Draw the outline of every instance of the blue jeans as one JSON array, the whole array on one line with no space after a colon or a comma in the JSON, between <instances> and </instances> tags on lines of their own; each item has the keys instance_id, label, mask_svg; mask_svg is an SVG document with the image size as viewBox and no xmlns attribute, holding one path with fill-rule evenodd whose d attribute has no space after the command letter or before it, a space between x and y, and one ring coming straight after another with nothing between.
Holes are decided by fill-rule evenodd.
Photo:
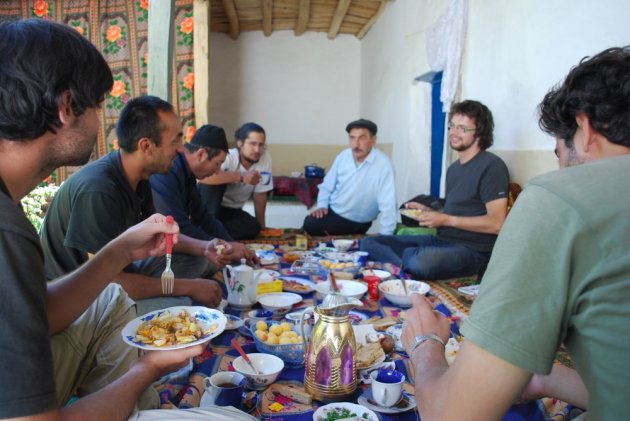
<instances>
[{"instance_id":1,"label":"blue jeans","mask_svg":"<svg viewBox=\"0 0 630 421\"><path fill-rule=\"evenodd\" d=\"M361 242L361 250L368 252L371 260L392 263L402 267L408 273L419 279L436 280L475 275L485 268L490 258L490 252L480 252L465 246L441 240L431 235L401 236L390 235L364 238Z\"/></svg>"}]
</instances>

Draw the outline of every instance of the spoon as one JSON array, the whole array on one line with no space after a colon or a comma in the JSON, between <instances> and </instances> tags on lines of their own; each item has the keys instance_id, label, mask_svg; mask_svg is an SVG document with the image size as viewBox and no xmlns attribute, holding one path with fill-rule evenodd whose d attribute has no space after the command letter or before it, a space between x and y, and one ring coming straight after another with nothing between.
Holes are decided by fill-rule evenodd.
<instances>
[{"instance_id":1,"label":"spoon","mask_svg":"<svg viewBox=\"0 0 630 421\"><path fill-rule=\"evenodd\" d=\"M248 356L240 345L236 340L236 338L232 338L231 342L234 347L248 364L252 369L256 375L261 375L262 373L257 369L256 368L251 361Z\"/></svg>"}]
</instances>

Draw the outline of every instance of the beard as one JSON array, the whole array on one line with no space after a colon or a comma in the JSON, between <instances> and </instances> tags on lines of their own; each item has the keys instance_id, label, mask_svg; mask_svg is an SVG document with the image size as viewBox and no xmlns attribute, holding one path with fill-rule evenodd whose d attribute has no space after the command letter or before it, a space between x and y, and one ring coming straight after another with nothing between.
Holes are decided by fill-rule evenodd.
<instances>
[{"instance_id":1,"label":"beard","mask_svg":"<svg viewBox=\"0 0 630 421\"><path fill-rule=\"evenodd\" d=\"M463 152L469 149L475 144L475 140L473 139L470 143L466 144L463 140L458 144L453 145L453 142L449 142L450 144L451 149L458 152Z\"/></svg>"}]
</instances>

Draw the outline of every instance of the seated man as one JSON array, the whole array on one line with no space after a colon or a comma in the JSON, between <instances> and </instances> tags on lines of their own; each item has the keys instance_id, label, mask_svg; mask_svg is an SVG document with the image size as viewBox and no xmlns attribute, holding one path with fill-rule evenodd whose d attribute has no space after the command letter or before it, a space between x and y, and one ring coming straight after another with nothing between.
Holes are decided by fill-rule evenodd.
<instances>
[{"instance_id":1,"label":"seated man","mask_svg":"<svg viewBox=\"0 0 630 421\"><path fill-rule=\"evenodd\" d=\"M499 235L478 296L461 330L466 338L450 368L445 360L443 343L449 336L449 322L422 297L413 294L414 306L407 314L403 328L402 340L415 370L415 395L423 420L499 420L514 401L526 391L530 397L536 388L545 396L555 397L587 410L587 420L622 420L628 417L627 399L630 394L630 330L627 325L630 317L630 197L627 193L630 174L630 47L606 50L583 61L570 71L564 82L547 93L539 107L541 128L556 138L556 151L561 169L533 178L520 195ZM558 369L553 363L560 345L564 343L576 370Z\"/></svg>"},{"instance_id":2,"label":"seated man","mask_svg":"<svg viewBox=\"0 0 630 421\"><path fill-rule=\"evenodd\" d=\"M151 186L156 210L165 215L172 215L179 226L182 234L201 240L211 240L215 238L231 241L231 237L222 224L213 214L209 213L202 203L197 187L197 179L202 179L210 176L217 172L225 160L228 150L228 146L224 130L219 127L211 125L204 125L197 130L190 143L184 144L184 153L179 152L168 174L154 174L149 178ZM241 243L230 242L235 256L245 256L252 264L258 262L255 253Z\"/></svg>"},{"instance_id":3,"label":"seated man","mask_svg":"<svg viewBox=\"0 0 630 421\"><path fill-rule=\"evenodd\" d=\"M273 188L271 173L272 167L271 157L265 146L266 136L264 129L257 124L249 122L235 131L236 148L230 149L220 172L200 180L198 187L203 201L210 212L216 214L234 240L254 239L262 229L266 228L265 216L268 194ZM244 205L253 196L255 218L242 209Z\"/></svg>"},{"instance_id":4,"label":"seated man","mask_svg":"<svg viewBox=\"0 0 630 421\"><path fill-rule=\"evenodd\" d=\"M181 126L171 104L151 95L131 99L121 112L116 130L120 149L86 165L64 182L57 192L46 214L40 234L45 257L47 278L52 279L74 270L120 233L155 212L149 179L151 174L168 172L182 145ZM221 287L213 280L207 279L221 265L230 261L232 251L230 247L218 258L214 246L223 240L199 240L182 235L180 243L175 246L172 269L177 276L172 297L163 297L160 276L165 267L165 257L147 259L135 262L114 278L138 304L138 310L141 314L154 309L177 305L191 305L193 301L215 308L221 301Z\"/></svg>"},{"instance_id":5,"label":"seated man","mask_svg":"<svg viewBox=\"0 0 630 421\"><path fill-rule=\"evenodd\" d=\"M384 153L374 147L377 141L377 125L369 120L361 119L350 123L346 127L350 147L341 152L335 159L332 166L320 185L316 207L304 220L303 228L308 234L317 236L332 235L365 234L380 212L381 234L385 235L393 233L396 226L397 212L394 173L392 163Z\"/></svg>"},{"instance_id":6,"label":"seated man","mask_svg":"<svg viewBox=\"0 0 630 421\"><path fill-rule=\"evenodd\" d=\"M417 218L420 225L437 229L437 235L383 236L363 239L361 249L368 252L371 259L397 264L409 273L421 279L443 279L477 274L487 266L497 234L506 218L509 177L507 167L500 158L486 150L492 145L494 124L491 112L486 106L476 101L467 100L453 105L449 114L448 132L450 145L458 154L458 159L447 169L445 205L441 213L418 203L408 203L407 207L424 210Z\"/></svg>"},{"instance_id":7,"label":"seated man","mask_svg":"<svg viewBox=\"0 0 630 421\"><path fill-rule=\"evenodd\" d=\"M113 83L111 71L99 51L72 27L41 19L33 19L0 23L0 79L3 83L0 98L0 268L3 289L0 300L0 329L4 336L0 350L0 418L39 420L126 420L135 407L157 407L160 400L151 385L156 379L185 365L204 349L201 345L165 352L148 352L139 357L138 350L128 346L121 340L120 329L137 315L133 303L119 285L109 283L127 265L136 259L164 253L164 233L173 232L177 242L177 226L166 225L164 216L154 215L123 233L104 246L92 259L65 276L47 284L44 272L44 256L36 233L20 206L20 199L56 168L67 165L82 165L89 159L97 138L100 108ZM91 220L88 229L111 221ZM65 405L74 393L81 398L69 406ZM140 399L143 394L147 397L153 392L153 401Z\"/></svg>"}]
</instances>

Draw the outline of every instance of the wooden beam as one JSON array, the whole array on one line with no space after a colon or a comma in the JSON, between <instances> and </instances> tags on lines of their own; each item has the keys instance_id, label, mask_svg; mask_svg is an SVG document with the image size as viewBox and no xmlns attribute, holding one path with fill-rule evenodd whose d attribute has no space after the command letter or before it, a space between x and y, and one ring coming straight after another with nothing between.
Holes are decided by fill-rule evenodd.
<instances>
[{"instance_id":1,"label":"wooden beam","mask_svg":"<svg viewBox=\"0 0 630 421\"><path fill-rule=\"evenodd\" d=\"M209 122L209 107L210 103L209 75L209 68L210 24L211 20L210 9L210 0L193 0L193 7L194 26L193 37L193 65L195 78L194 91L195 125L199 127Z\"/></svg>"},{"instance_id":2,"label":"wooden beam","mask_svg":"<svg viewBox=\"0 0 630 421\"><path fill-rule=\"evenodd\" d=\"M377 11L356 35L358 39L362 39L366 34L369 30L375 23L385 8L386 2L385 0L381 0L380 4Z\"/></svg>"},{"instance_id":3,"label":"wooden beam","mask_svg":"<svg viewBox=\"0 0 630 421\"><path fill-rule=\"evenodd\" d=\"M298 15L295 26L294 31L294 35L298 36L302 35L306 30L310 17L310 0L300 0L298 8Z\"/></svg>"},{"instance_id":4,"label":"wooden beam","mask_svg":"<svg viewBox=\"0 0 630 421\"><path fill-rule=\"evenodd\" d=\"M273 4L273 0L261 0L261 4L263 20L263 31L265 36L268 37L271 35L272 31Z\"/></svg>"},{"instance_id":5,"label":"wooden beam","mask_svg":"<svg viewBox=\"0 0 630 421\"><path fill-rule=\"evenodd\" d=\"M147 93L158 97L173 104L171 90L173 74L172 70L173 44L172 33L173 35L174 9L175 0L168 0L166 1L156 1L152 2L149 8L148 25L148 54L149 58L147 84Z\"/></svg>"},{"instance_id":6,"label":"wooden beam","mask_svg":"<svg viewBox=\"0 0 630 421\"><path fill-rule=\"evenodd\" d=\"M328 33L328 39L334 39L339 32L341 25L349 7L352 0L339 0L339 2L336 9L331 22Z\"/></svg>"},{"instance_id":7,"label":"wooden beam","mask_svg":"<svg viewBox=\"0 0 630 421\"><path fill-rule=\"evenodd\" d=\"M240 32L238 15L237 14L235 5L234 0L222 0L223 5L228 19L229 25L229 34L232 39L238 39Z\"/></svg>"}]
</instances>

